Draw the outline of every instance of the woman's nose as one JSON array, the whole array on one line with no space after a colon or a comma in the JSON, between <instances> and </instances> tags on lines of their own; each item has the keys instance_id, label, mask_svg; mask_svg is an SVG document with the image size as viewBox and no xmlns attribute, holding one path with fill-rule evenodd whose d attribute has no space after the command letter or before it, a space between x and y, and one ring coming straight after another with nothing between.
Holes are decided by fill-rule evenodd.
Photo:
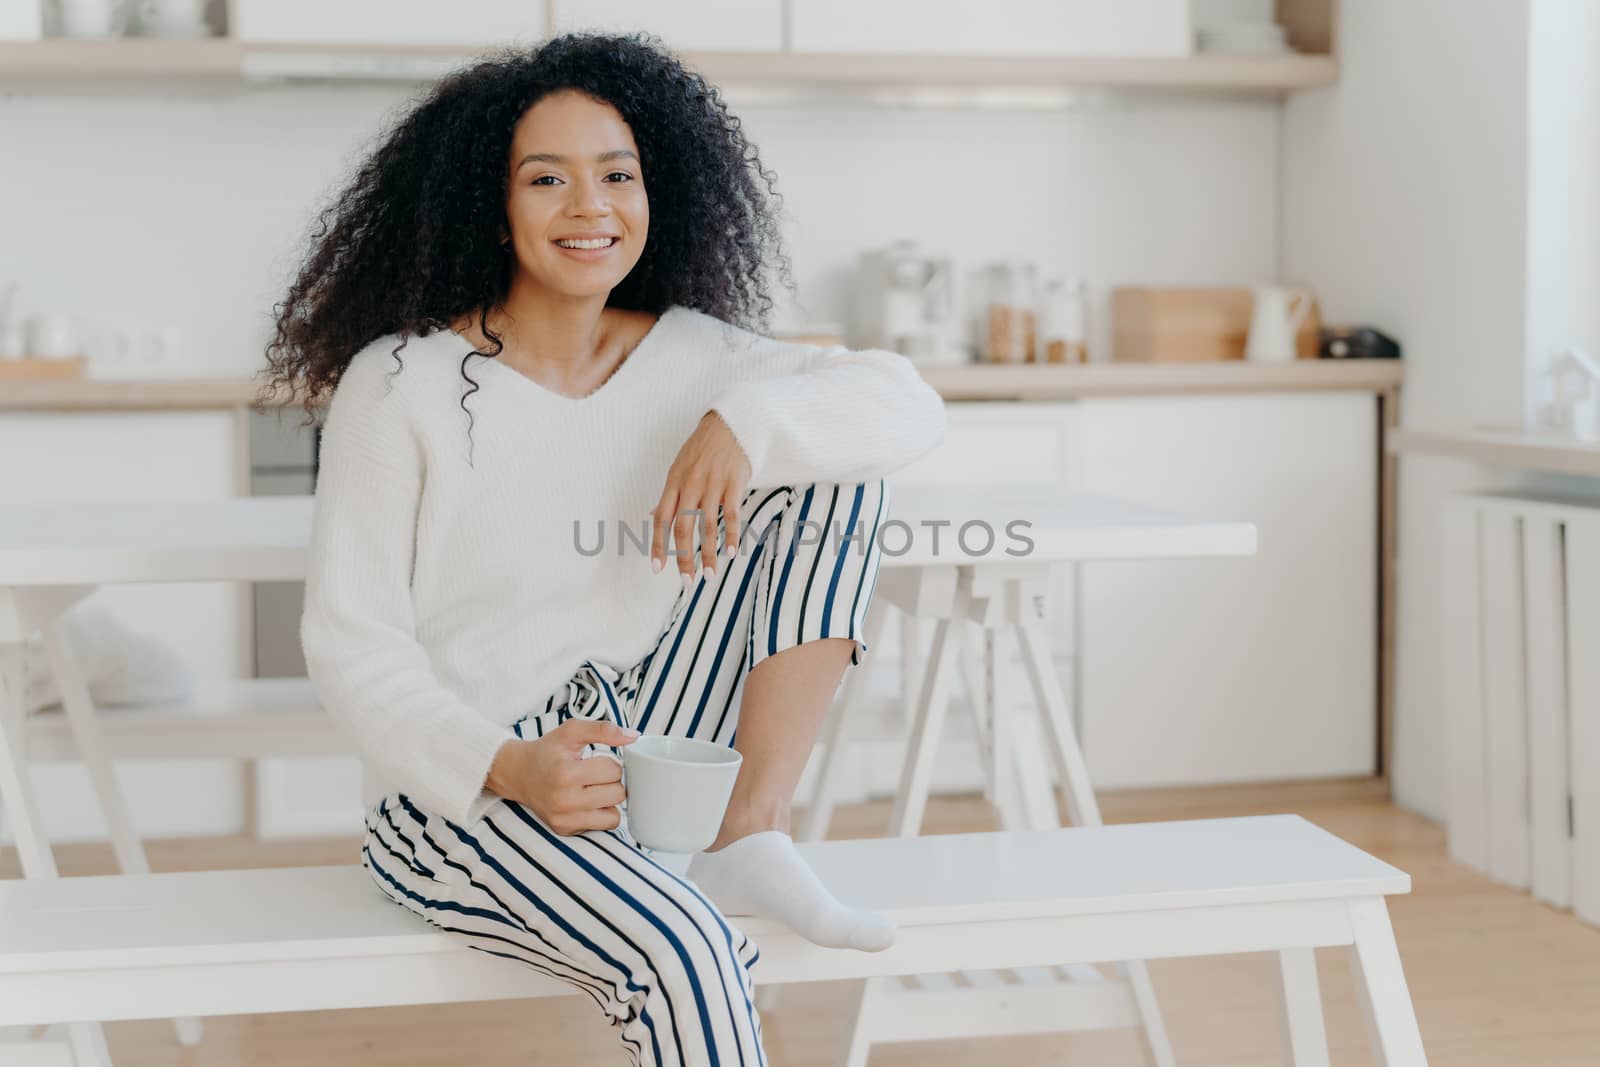
<instances>
[{"instance_id":1,"label":"woman's nose","mask_svg":"<svg viewBox=\"0 0 1600 1067\"><path fill-rule=\"evenodd\" d=\"M611 209L610 196L603 183L596 181L585 182L580 181L573 184L573 194L569 201L569 210L583 214L608 214Z\"/></svg>"}]
</instances>

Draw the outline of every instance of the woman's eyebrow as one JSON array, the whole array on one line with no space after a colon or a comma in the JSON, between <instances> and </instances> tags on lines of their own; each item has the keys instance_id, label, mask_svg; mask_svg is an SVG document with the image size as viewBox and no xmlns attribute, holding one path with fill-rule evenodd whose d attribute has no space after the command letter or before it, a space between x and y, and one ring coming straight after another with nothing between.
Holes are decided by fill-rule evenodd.
<instances>
[{"instance_id":1,"label":"woman's eyebrow","mask_svg":"<svg viewBox=\"0 0 1600 1067\"><path fill-rule=\"evenodd\" d=\"M545 162L559 164L567 163L567 157L560 154L550 153L532 153L523 157L518 164L518 169L531 162ZM607 162L615 159L628 158L638 162L638 156L630 150L622 149L615 149L596 155L596 162Z\"/></svg>"}]
</instances>

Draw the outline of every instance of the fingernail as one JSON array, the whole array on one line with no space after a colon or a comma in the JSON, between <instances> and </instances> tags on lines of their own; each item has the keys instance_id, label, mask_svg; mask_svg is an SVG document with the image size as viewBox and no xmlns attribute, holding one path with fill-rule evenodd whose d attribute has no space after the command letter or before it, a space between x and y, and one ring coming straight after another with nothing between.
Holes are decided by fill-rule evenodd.
<instances>
[{"instance_id":1,"label":"fingernail","mask_svg":"<svg viewBox=\"0 0 1600 1067\"><path fill-rule=\"evenodd\" d=\"M724 558L730 559L734 557L737 550L735 545L725 545L721 553Z\"/></svg>"},{"instance_id":2,"label":"fingernail","mask_svg":"<svg viewBox=\"0 0 1600 1067\"><path fill-rule=\"evenodd\" d=\"M690 572L683 572L681 576L683 589L688 589L694 582L694 575Z\"/></svg>"},{"instance_id":3,"label":"fingernail","mask_svg":"<svg viewBox=\"0 0 1600 1067\"><path fill-rule=\"evenodd\" d=\"M636 729L627 727L622 727L622 732L629 737L636 738L641 736L640 731Z\"/></svg>"},{"instance_id":4,"label":"fingernail","mask_svg":"<svg viewBox=\"0 0 1600 1067\"><path fill-rule=\"evenodd\" d=\"M665 562L661 559L653 558L651 562L652 571L659 574L662 570Z\"/></svg>"}]
</instances>

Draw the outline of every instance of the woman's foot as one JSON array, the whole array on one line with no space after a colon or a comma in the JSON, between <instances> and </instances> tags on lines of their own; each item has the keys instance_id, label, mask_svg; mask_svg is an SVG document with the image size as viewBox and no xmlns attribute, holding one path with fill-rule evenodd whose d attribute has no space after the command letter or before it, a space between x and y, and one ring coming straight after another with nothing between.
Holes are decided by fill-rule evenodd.
<instances>
[{"instance_id":1,"label":"woman's foot","mask_svg":"<svg viewBox=\"0 0 1600 1067\"><path fill-rule=\"evenodd\" d=\"M767 830L746 835L715 851L698 853L690 863L687 874L725 914L758 916L779 921L812 942L827 947L882 951L894 942L895 926L888 917L842 904L822 883L797 851L789 835L781 830Z\"/></svg>"}]
</instances>

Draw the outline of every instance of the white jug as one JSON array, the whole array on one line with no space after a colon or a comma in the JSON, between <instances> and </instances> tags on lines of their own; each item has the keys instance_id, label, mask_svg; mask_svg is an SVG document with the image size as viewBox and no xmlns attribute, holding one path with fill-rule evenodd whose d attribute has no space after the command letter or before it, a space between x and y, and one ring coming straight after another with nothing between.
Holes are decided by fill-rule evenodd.
<instances>
[{"instance_id":1,"label":"white jug","mask_svg":"<svg viewBox=\"0 0 1600 1067\"><path fill-rule=\"evenodd\" d=\"M1281 362L1295 360L1297 353L1297 334L1312 305L1312 295L1304 289L1279 286L1262 286L1254 291L1254 308L1245 351L1246 359L1267 362Z\"/></svg>"}]
</instances>

